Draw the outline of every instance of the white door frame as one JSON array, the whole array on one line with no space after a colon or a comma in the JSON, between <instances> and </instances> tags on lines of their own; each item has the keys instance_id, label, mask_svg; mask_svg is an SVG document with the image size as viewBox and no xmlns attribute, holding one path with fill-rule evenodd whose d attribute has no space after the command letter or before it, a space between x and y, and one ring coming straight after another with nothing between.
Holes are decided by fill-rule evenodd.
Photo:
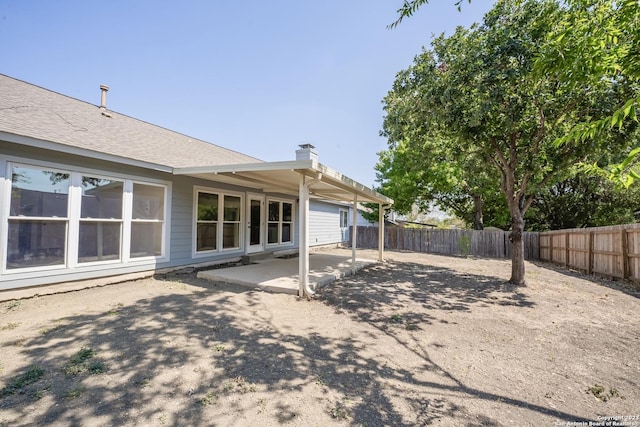
<instances>
[{"instance_id":1,"label":"white door frame","mask_svg":"<svg viewBox=\"0 0 640 427\"><path fill-rule=\"evenodd\" d=\"M265 250L266 228L265 220L266 216L265 209L265 195L252 193L247 193L246 202L246 216L245 214L246 222L246 254L261 252ZM252 204L251 202L256 200L260 201L260 205L259 238L259 244L251 244L252 232L252 226L256 225L251 223L251 210Z\"/></svg>"}]
</instances>

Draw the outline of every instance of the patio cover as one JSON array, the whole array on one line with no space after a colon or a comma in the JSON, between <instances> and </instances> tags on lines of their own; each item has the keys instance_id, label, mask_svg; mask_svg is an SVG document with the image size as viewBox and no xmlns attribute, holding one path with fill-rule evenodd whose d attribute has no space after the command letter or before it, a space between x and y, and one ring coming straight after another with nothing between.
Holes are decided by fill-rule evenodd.
<instances>
[{"instance_id":1,"label":"patio cover","mask_svg":"<svg viewBox=\"0 0 640 427\"><path fill-rule=\"evenodd\" d=\"M357 202L377 203L379 207L379 261L383 261L384 210L393 204L393 200L312 159L290 161L249 163L226 165L196 167L174 168L173 175L183 175L259 189L267 193L276 193L297 196L299 203L299 260L300 296L310 296L314 292L308 287L309 279L309 199L313 198L353 203L352 262L355 267L356 251L356 234Z\"/></svg>"}]
</instances>

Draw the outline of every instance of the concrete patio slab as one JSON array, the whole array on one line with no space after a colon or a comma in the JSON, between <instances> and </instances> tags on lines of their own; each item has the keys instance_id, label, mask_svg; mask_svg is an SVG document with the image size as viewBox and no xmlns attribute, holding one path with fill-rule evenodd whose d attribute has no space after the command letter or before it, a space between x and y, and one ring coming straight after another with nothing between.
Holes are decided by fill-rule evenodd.
<instances>
[{"instance_id":1,"label":"concrete patio slab","mask_svg":"<svg viewBox=\"0 0 640 427\"><path fill-rule=\"evenodd\" d=\"M259 261L253 264L198 272L197 277L218 282L237 284L253 288L257 288L277 293L297 294L299 287L299 257L284 259L276 258ZM326 285L340 278L354 273L369 265L377 263L377 261L365 259L356 259L356 266L352 268L351 257L316 253L311 253L309 257L309 285L313 289Z\"/></svg>"}]
</instances>

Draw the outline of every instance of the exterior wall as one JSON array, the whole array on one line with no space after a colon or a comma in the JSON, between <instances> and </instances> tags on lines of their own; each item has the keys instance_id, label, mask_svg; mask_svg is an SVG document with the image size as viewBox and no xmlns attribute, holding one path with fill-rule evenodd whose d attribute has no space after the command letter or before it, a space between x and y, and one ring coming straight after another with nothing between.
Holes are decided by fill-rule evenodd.
<instances>
[{"instance_id":1,"label":"exterior wall","mask_svg":"<svg viewBox=\"0 0 640 427\"><path fill-rule=\"evenodd\" d=\"M93 174L125 180L132 178L143 183L152 182L166 185L165 204L169 206L165 211L164 258L150 257L124 262L120 260L88 264L70 263L70 244L66 245L67 260L64 265L50 268L42 267L31 269L8 269L0 271L0 290L64 282L125 274L199 263L204 263L237 258L245 253L246 229L245 207L246 193L261 193L255 189L240 187L135 167L23 146L0 140L0 199L3 207L0 211L0 258L3 264L7 255L8 223L7 219L9 202L11 198L11 180L8 162L38 167L77 171L89 175ZM240 248L206 254L195 254L194 237L195 220L194 213L194 190L197 186L215 192L229 192L241 196ZM264 249L271 251L297 248L298 243L297 226L299 220L296 199L290 196L266 194L265 203L271 198L292 203L294 216L293 225L293 243L281 245L271 245ZM123 248L128 240L123 226L121 236ZM70 240L77 241L77 236L73 237L66 230Z\"/></svg>"},{"instance_id":2,"label":"exterior wall","mask_svg":"<svg viewBox=\"0 0 640 427\"><path fill-rule=\"evenodd\" d=\"M263 194L265 202L264 210L266 227L269 200L291 203L293 212L292 243L266 245L266 228L264 232L265 251L296 250L299 245L299 207L296 196L277 194L265 194L258 190L183 176L175 176L169 173L41 149L0 141L0 199L2 203L0 210L0 259L3 266L7 256L9 233L8 224L9 206L11 198L11 179L8 163L30 166L74 171L78 174L110 177L119 180L144 183L156 183L166 186L164 225L164 257L148 257L123 261L123 249L120 253L120 258L109 262L83 263L76 261L78 254L70 250L71 245L78 249L85 241L80 242L78 234L73 236L68 228L65 235L73 244L67 242L65 246L67 260L62 264L51 267L0 269L0 290L96 278L196 264L236 259L246 253L246 247L248 224L246 208L247 194ZM241 196L240 247L213 253L196 253L195 248L195 188L208 191L232 194ZM310 204L310 246L335 244L348 240L349 227L341 227L341 212L347 213L347 222L351 223L351 209L348 203L327 202L312 200ZM131 221L123 218L120 237L121 248L128 247L128 242L126 222L131 226ZM73 220L70 213L66 224L78 224L79 215ZM27 197L29 190L22 189L23 197ZM46 193L42 201L54 193ZM74 188L71 183L69 199ZM77 194L75 201L81 198Z\"/></svg>"},{"instance_id":3,"label":"exterior wall","mask_svg":"<svg viewBox=\"0 0 640 427\"><path fill-rule=\"evenodd\" d=\"M348 227L340 228L340 211L350 212L350 208L348 204L325 202L314 200L310 200L309 237L309 245L313 246L329 244L337 244L342 242L348 240Z\"/></svg>"},{"instance_id":4,"label":"exterior wall","mask_svg":"<svg viewBox=\"0 0 640 427\"><path fill-rule=\"evenodd\" d=\"M118 178L132 177L144 183L163 184L166 188L165 200L170 199L172 187L169 174L111 163L93 159L26 147L0 140L0 198L2 202L0 228L0 259L4 265L7 254L8 246L6 242L9 238L7 216L9 202L11 198L11 183L10 172L7 168L9 162L46 168L56 166L64 170L75 170L90 174L103 175ZM167 265L171 255L171 247L165 234L164 252L165 258L148 257L133 260L129 263L117 262L109 262L78 264L70 268L63 266L44 268L6 270L0 272L0 290L85 279L146 271ZM171 225L171 212L167 208L164 215L164 224ZM67 242L66 248L68 252L70 246ZM124 231L120 236L124 240ZM67 259L67 266L71 265ZM73 238L67 234L68 238ZM71 257L67 252L67 257Z\"/></svg>"},{"instance_id":5,"label":"exterior wall","mask_svg":"<svg viewBox=\"0 0 640 427\"><path fill-rule=\"evenodd\" d=\"M373 223L369 222L366 218L365 219L359 211L358 212L357 216L356 225L359 227L363 226L364 227L376 226L377 228L378 222L376 221ZM352 208L350 211L349 221L349 225L352 225Z\"/></svg>"}]
</instances>

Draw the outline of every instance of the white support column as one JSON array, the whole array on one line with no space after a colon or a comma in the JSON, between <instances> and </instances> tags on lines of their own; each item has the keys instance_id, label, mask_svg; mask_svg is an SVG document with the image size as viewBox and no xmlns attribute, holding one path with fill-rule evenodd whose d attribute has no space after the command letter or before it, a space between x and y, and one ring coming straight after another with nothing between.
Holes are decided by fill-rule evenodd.
<instances>
[{"instance_id":1,"label":"white support column","mask_svg":"<svg viewBox=\"0 0 640 427\"><path fill-rule=\"evenodd\" d=\"M352 221L352 237L351 235L352 241L352 273L355 273L356 265L356 259L357 237L357 194L354 194L353 208Z\"/></svg>"},{"instance_id":2,"label":"white support column","mask_svg":"<svg viewBox=\"0 0 640 427\"><path fill-rule=\"evenodd\" d=\"M298 293L299 297L304 297L309 281L309 244L308 240L309 228L308 224L309 206L309 188L305 184L306 176L300 173L299 186L299 291Z\"/></svg>"},{"instance_id":3,"label":"white support column","mask_svg":"<svg viewBox=\"0 0 640 427\"><path fill-rule=\"evenodd\" d=\"M379 217L378 224L379 222L378 231L378 248L379 246L378 255L378 261L383 263L384 259L384 212L385 208L383 204L379 202Z\"/></svg>"}]
</instances>

